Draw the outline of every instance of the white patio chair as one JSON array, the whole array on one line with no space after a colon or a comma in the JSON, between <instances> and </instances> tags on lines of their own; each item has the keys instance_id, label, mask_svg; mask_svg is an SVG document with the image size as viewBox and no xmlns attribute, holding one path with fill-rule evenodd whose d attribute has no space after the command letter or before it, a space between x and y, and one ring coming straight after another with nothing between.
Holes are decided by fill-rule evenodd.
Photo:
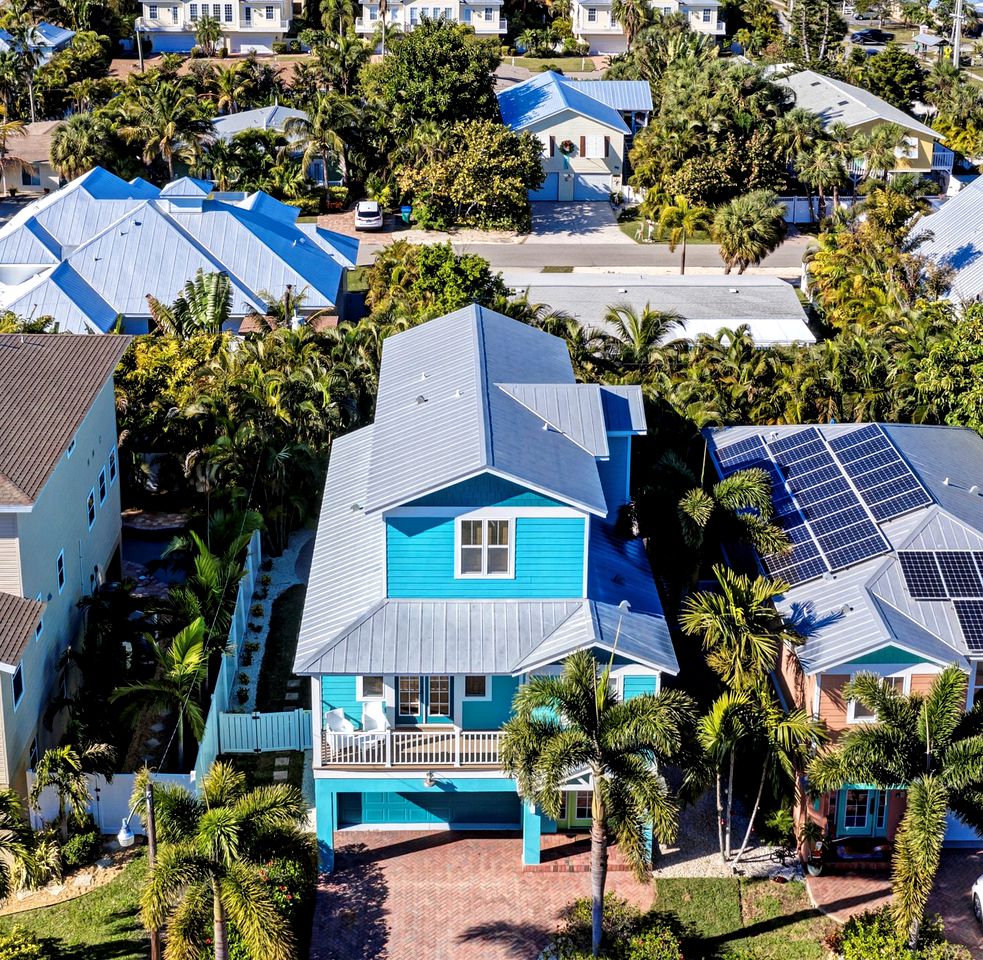
<instances>
[{"instance_id":1,"label":"white patio chair","mask_svg":"<svg viewBox=\"0 0 983 960\"><path fill-rule=\"evenodd\" d=\"M343 754L351 751L355 744L354 734L355 730L353 723L346 717L343 708L335 708L325 712L323 728L326 734L327 743L333 755Z\"/></svg>"},{"instance_id":2,"label":"white patio chair","mask_svg":"<svg viewBox=\"0 0 983 960\"><path fill-rule=\"evenodd\" d=\"M362 756L369 754L375 757L382 754L385 749L385 745L391 725L387 715L384 702L379 700L364 702L362 720L363 736L359 738Z\"/></svg>"}]
</instances>

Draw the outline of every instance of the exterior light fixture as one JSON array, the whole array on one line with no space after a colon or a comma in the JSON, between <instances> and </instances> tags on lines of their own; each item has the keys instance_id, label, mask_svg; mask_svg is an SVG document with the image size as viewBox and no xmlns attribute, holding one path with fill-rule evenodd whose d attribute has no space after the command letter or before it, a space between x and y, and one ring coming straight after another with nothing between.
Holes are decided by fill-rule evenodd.
<instances>
[{"instance_id":1,"label":"exterior light fixture","mask_svg":"<svg viewBox=\"0 0 983 960\"><path fill-rule=\"evenodd\" d=\"M434 788L437 784L437 779L432 771L428 771L423 778L423 784L425 788Z\"/></svg>"}]
</instances>

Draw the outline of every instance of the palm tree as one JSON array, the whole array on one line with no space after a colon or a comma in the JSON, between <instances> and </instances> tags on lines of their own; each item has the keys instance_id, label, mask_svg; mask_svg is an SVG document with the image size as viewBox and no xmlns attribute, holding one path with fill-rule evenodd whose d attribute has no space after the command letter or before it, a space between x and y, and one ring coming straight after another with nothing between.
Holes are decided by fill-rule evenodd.
<instances>
[{"instance_id":1,"label":"palm tree","mask_svg":"<svg viewBox=\"0 0 983 960\"><path fill-rule=\"evenodd\" d=\"M346 147L341 131L347 131L355 120L356 114L351 102L346 98L332 92L318 95L306 118L300 117L290 118L285 125L285 135L303 149L302 165L306 170L315 159L320 159L322 166L322 185L327 189L329 164L331 159L337 156L343 180L347 176Z\"/></svg>"},{"instance_id":2,"label":"palm tree","mask_svg":"<svg viewBox=\"0 0 983 960\"><path fill-rule=\"evenodd\" d=\"M238 112L239 104L249 93L252 88L252 78L244 62L240 61L224 69L218 69L210 81L218 112L232 114Z\"/></svg>"},{"instance_id":3,"label":"palm tree","mask_svg":"<svg viewBox=\"0 0 983 960\"><path fill-rule=\"evenodd\" d=\"M20 62L19 66L27 88L29 105L29 116L32 123L36 121L36 106L35 85L36 73L40 63L41 57L38 46L35 42L35 26L28 17L9 27L9 32L14 40L12 46L16 51L16 55Z\"/></svg>"},{"instance_id":4,"label":"palm tree","mask_svg":"<svg viewBox=\"0 0 983 960\"><path fill-rule=\"evenodd\" d=\"M291 786L276 784L248 790L244 775L225 763L215 762L202 781L199 794L168 784L155 784L155 808L159 845L157 859L142 894L142 918L147 929L166 929L168 959L185 960L203 955L208 946L201 922L211 907L214 960L229 960L228 924L233 923L249 955L270 960L292 960L296 949L292 932L280 913L261 875L262 866L273 856L296 860L312 873L315 853L312 836L304 831L308 808L300 792Z\"/></svg>"},{"instance_id":5,"label":"palm tree","mask_svg":"<svg viewBox=\"0 0 983 960\"><path fill-rule=\"evenodd\" d=\"M781 157L787 164L791 164L798 156L811 150L823 136L822 121L818 115L807 109L796 107L776 120L773 141Z\"/></svg>"},{"instance_id":6,"label":"palm tree","mask_svg":"<svg viewBox=\"0 0 983 960\"><path fill-rule=\"evenodd\" d=\"M894 839L892 910L898 933L916 947L923 914L938 866L949 811L977 831L983 829L979 800L983 792L983 705L966 712L968 680L966 674L954 664L938 675L927 693L904 695L872 673L857 674L842 692L845 699L858 701L876 714L876 722L852 726L833 747L817 755L808 768L810 787L819 794L837 790L851 782L870 784L882 789L907 788L906 811Z\"/></svg>"},{"instance_id":7,"label":"palm tree","mask_svg":"<svg viewBox=\"0 0 983 960\"><path fill-rule=\"evenodd\" d=\"M771 191L757 190L736 198L718 208L714 216L711 231L712 238L718 243L720 255L725 264L725 273L729 274L736 265L739 274L743 274L749 265L758 266L764 258L778 248L784 238L787 229L784 217L784 208Z\"/></svg>"},{"instance_id":8,"label":"palm tree","mask_svg":"<svg viewBox=\"0 0 983 960\"><path fill-rule=\"evenodd\" d=\"M618 368L645 378L659 362L661 357L661 349L676 329L683 330L682 317L676 312L654 310L648 303L640 312L628 303L610 306L605 314L603 322L605 329L610 331L604 340L610 362L614 363Z\"/></svg>"},{"instance_id":9,"label":"palm tree","mask_svg":"<svg viewBox=\"0 0 983 960\"><path fill-rule=\"evenodd\" d=\"M774 600L789 590L788 583L759 576L754 579L718 564L711 568L718 585L714 591L693 594L684 600L680 620L683 631L692 636L702 635L708 665L732 688L739 690L754 686L776 666L783 643L800 644L803 639L775 608Z\"/></svg>"},{"instance_id":10,"label":"palm tree","mask_svg":"<svg viewBox=\"0 0 983 960\"><path fill-rule=\"evenodd\" d=\"M536 804L553 820L562 817L564 798L561 786L571 776L588 771L592 785L591 865L592 885L593 955L599 955L608 844L613 837L639 879L647 878L646 828L651 824L657 837L671 839L676 832L678 805L657 767L694 755L694 702L685 694L676 690L620 701L610 684L611 664L600 670L592 652L584 649L566 658L560 676L534 676L517 690L513 704L514 716L503 728L501 752L503 768L514 778L523 801Z\"/></svg>"},{"instance_id":11,"label":"palm tree","mask_svg":"<svg viewBox=\"0 0 983 960\"><path fill-rule=\"evenodd\" d=\"M708 229L710 225L710 216L711 212L708 208L691 203L689 199L682 195L677 195L674 199L665 201L659 209L657 217L657 228L660 235L667 235L670 252L674 252L677 245L681 245L680 275L685 274L687 240L697 233Z\"/></svg>"},{"instance_id":12,"label":"palm tree","mask_svg":"<svg viewBox=\"0 0 983 960\"><path fill-rule=\"evenodd\" d=\"M0 103L2 103L4 115L11 116L11 111L22 84L24 67L17 50L9 49L0 53Z\"/></svg>"},{"instance_id":13,"label":"palm tree","mask_svg":"<svg viewBox=\"0 0 983 960\"><path fill-rule=\"evenodd\" d=\"M652 10L645 0L612 0L611 13L612 20L622 25L625 34L627 50L631 51L636 38L645 27L652 22Z\"/></svg>"},{"instance_id":14,"label":"palm tree","mask_svg":"<svg viewBox=\"0 0 983 960\"><path fill-rule=\"evenodd\" d=\"M371 52L369 46L355 34L347 33L336 37L330 36L327 42L317 46L316 52L322 75L332 89L346 96L354 92L358 82L358 76L364 64L368 62Z\"/></svg>"},{"instance_id":15,"label":"palm tree","mask_svg":"<svg viewBox=\"0 0 983 960\"><path fill-rule=\"evenodd\" d=\"M99 114L88 112L80 112L74 114L57 126L52 135L50 150L50 161L61 177L68 181L74 179L96 166L102 165L110 158L111 148L110 140L111 134L107 121Z\"/></svg>"},{"instance_id":16,"label":"palm tree","mask_svg":"<svg viewBox=\"0 0 983 960\"><path fill-rule=\"evenodd\" d=\"M826 216L826 191L834 191L834 205L838 205L838 188L846 180L847 172L844 162L833 145L827 142L819 142L809 151L799 155L795 163L797 177L810 188L808 195L811 219L815 219L812 204L812 188L816 189L819 199L820 212L819 219L823 220Z\"/></svg>"},{"instance_id":17,"label":"palm tree","mask_svg":"<svg viewBox=\"0 0 983 960\"><path fill-rule=\"evenodd\" d=\"M27 135L24 122L20 120L8 120L5 114L0 114L0 182L4 196L8 191L6 176L8 170L24 171L32 169L31 164L22 158L10 155L8 140L12 137L23 137Z\"/></svg>"},{"instance_id":18,"label":"palm tree","mask_svg":"<svg viewBox=\"0 0 983 960\"><path fill-rule=\"evenodd\" d=\"M221 272L205 274L200 267L194 278L186 282L183 292L170 307L165 305L150 294L146 297L150 311L158 332L164 335L184 338L203 333L219 334L231 316L232 292L231 282L227 274Z\"/></svg>"},{"instance_id":19,"label":"palm tree","mask_svg":"<svg viewBox=\"0 0 983 960\"><path fill-rule=\"evenodd\" d=\"M216 45L223 40L222 26L219 19L204 13L194 26L194 35L196 43L200 46L206 57L214 57Z\"/></svg>"},{"instance_id":20,"label":"palm tree","mask_svg":"<svg viewBox=\"0 0 983 960\"><path fill-rule=\"evenodd\" d=\"M34 772L34 781L29 796L29 805L38 810L42 793L49 787L55 790L58 798L58 818L60 833L64 841L69 837L69 811L77 822L84 823L91 802L86 773L100 773L108 778L112 778L115 752L110 745L103 743L92 743L82 748L66 745L49 748L40 758Z\"/></svg>"},{"instance_id":21,"label":"palm tree","mask_svg":"<svg viewBox=\"0 0 983 960\"><path fill-rule=\"evenodd\" d=\"M123 697L136 701L126 710L131 716L140 708L147 706L157 709L175 710L177 714L177 765L180 770L185 770L185 730L188 725L197 741L204 734L205 718L200 705L195 698L207 668L207 654L205 646L205 621L199 616L182 630L165 646L148 637L151 652L157 663L157 670L152 680L127 685L114 691L109 700L114 702Z\"/></svg>"},{"instance_id":22,"label":"palm tree","mask_svg":"<svg viewBox=\"0 0 983 960\"><path fill-rule=\"evenodd\" d=\"M858 160L862 161L865 179L871 177L878 177L886 181L889 173L898 166L898 152L906 147L906 133L904 128L894 123L884 123L875 127L869 134L857 137L856 142L856 155Z\"/></svg>"}]
</instances>

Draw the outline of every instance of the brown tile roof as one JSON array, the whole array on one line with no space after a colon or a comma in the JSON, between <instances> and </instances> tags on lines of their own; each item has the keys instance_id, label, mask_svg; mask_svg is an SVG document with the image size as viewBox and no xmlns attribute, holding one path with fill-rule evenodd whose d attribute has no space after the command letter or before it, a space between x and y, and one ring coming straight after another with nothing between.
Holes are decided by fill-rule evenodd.
<instances>
[{"instance_id":1,"label":"brown tile roof","mask_svg":"<svg viewBox=\"0 0 983 960\"><path fill-rule=\"evenodd\" d=\"M111 377L131 338L111 335L29 334L0 335L0 501L0 505L28 505L33 503L106 381Z\"/></svg>"},{"instance_id":2,"label":"brown tile roof","mask_svg":"<svg viewBox=\"0 0 983 960\"><path fill-rule=\"evenodd\" d=\"M10 154L33 163L49 161L52 136L54 131L63 121L59 120L52 121L39 121L24 125L25 136L12 136L8 141L8 150Z\"/></svg>"},{"instance_id":3,"label":"brown tile roof","mask_svg":"<svg viewBox=\"0 0 983 960\"><path fill-rule=\"evenodd\" d=\"M0 664L15 668L19 663L46 605L41 602L22 598L15 595L0 592Z\"/></svg>"}]
</instances>

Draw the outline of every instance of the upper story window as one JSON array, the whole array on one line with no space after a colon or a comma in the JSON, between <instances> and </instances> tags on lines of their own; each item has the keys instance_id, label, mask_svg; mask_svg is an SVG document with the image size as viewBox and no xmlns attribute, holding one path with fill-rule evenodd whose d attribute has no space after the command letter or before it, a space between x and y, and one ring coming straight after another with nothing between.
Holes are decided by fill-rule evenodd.
<instances>
[{"instance_id":1,"label":"upper story window","mask_svg":"<svg viewBox=\"0 0 983 960\"><path fill-rule=\"evenodd\" d=\"M24 690L23 669L20 663L14 672L12 680L13 694L13 703L15 710L23 696Z\"/></svg>"},{"instance_id":2,"label":"upper story window","mask_svg":"<svg viewBox=\"0 0 983 960\"><path fill-rule=\"evenodd\" d=\"M173 6L170 8L171 12L171 23L177 24L180 22L179 17L179 9L177 6Z\"/></svg>"},{"instance_id":3,"label":"upper story window","mask_svg":"<svg viewBox=\"0 0 983 960\"><path fill-rule=\"evenodd\" d=\"M268 20L274 20L274 6L266 6L265 11L267 21Z\"/></svg>"},{"instance_id":4,"label":"upper story window","mask_svg":"<svg viewBox=\"0 0 983 960\"><path fill-rule=\"evenodd\" d=\"M490 7L486 7L484 10L485 21L492 21L494 18L494 8Z\"/></svg>"},{"instance_id":5,"label":"upper story window","mask_svg":"<svg viewBox=\"0 0 983 960\"><path fill-rule=\"evenodd\" d=\"M117 456L115 448L109 452L108 463L110 486L114 483L117 477Z\"/></svg>"},{"instance_id":6,"label":"upper story window","mask_svg":"<svg viewBox=\"0 0 983 960\"><path fill-rule=\"evenodd\" d=\"M443 14L445 18L449 20L452 19L452 8L444 8Z\"/></svg>"},{"instance_id":7,"label":"upper story window","mask_svg":"<svg viewBox=\"0 0 983 960\"><path fill-rule=\"evenodd\" d=\"M252 22L252 8L248 6L244 6L244 23L249 26Z\"/></svg>"},{"instance_id":8,"label":"upper story window","mask_svg":"<svg viewBox=\"0 0 983 960\"><path fill-rule=\"evenodd\" d=\"M457 565L457 577L511 577L513 573L513 521L508 519L459 519L457 529L458 550Z\"/></svg>"},{"instance_id":9,"label":"upper story window","mask_svg":"<svg viewBox=\"0 0 983 960\"><path fill-rule=\"evenodd\" d=\"M65 566L64 551L62 550L58 555L56 562L56 577L59 595L63 591L66 581Z\"/></svg>"},{"instance_id":10,"label":"upper story window","mask_svg":"<svg viewBox=\"0 0 983 960\"><path fill-rule=\"evenodd\" d=\"M35 639L39 639L43 632L44 628L44 619L42 615L38 620L35 630ZM35 600L40 603L44 601L41 593L38 593Z\"/></svg>"},{"instance_id":11,"label":"upper story window","mask_svg":"<svg viewBox=\"0 0 983 960\"><path fill-rule=\"evenodd\" d=\"M847 716L848 723L865 723L876 722L877 718L876 712L865 705L856 700L851 700L848 705ZM893 689L899 694L907 693L906 684L906 678L902 676L882 677L882 684Z\"/></svg>"},{"instance_id":12,"label":"upper story window","mask_svg":"<svg viewBox=\"0 0 983 960\"><path fill-rule=\"evenodd\" d=\"M148 7L148 18L152 20L158 20L158 6L154 4L150 4Z\"/></svg>"},{"instance_id":13,"label":"upper story window","mask_svg":"<svg viewBox=\"0 0 983 960\"><path fill-rule=\"evenodd\" d=\"M88 528L91 530L96 518L96 511L95 490L91 489L87 497L86 504L86 512Z\"/></svg>"},{"instance_id":14,"label":"upper story window","mask_svg":"<svg viewBox=\"0 0 983 960\"><path fill-rule=\"evenodd\" d=\"M597 8L588 8L587 14L587 18L588 22L597 22Z\"/></svg>"},{"instance_id":15,"label":"upper story window","mask_svg":"<svg viewBox=\"0 0 983 960\"><path fill-rule=\"evenodd\" d=\"M464 695L465 699L488 699L488 677L485 675L466 675L464 681Z\"/></svg>"},{"instance_id":16,"label":"upper story window","mask_svg":"<svg viewBox=\"0 0 983 960\"><path fill-rule=\"evenodd\" d=\"M233 8L232 4L225 4L223 13L225 22L231 23L233 18Z\"/></svg>"},{"instance_id":17,"label":"upper story window","mask_svg":"<svg viewBox=\"0 0 983 960\"><path fill-rule=\"evenodd\" d=\"M74 437L69 444L66 453L66 457L71 457L75 450L76 446L76 440ZM156 19L156 6L150 6L151 14L151 19Z\"/></svg>"},{"instance_id":18,"label":"upper story window","mask_svg":"<svg viewBox=\"0 0 983 960\"><path fill-rule=\"evenodd\" d=\"M605 142L606 138L602 135L590 135L585 138L585 151L584 156L587 158L603 158L605 155Z\"/></svg>"},{"instance_id":19,"label":"upper story window","mask_svg":"<svg viewBox=\"0 0 983 960\"><path fill-rule=\"evenodd\" d=\"M221 15L221 4L216 3L212 5L212 14L215 19L219 19Z\"/></svg>"},{"instance_id":20,"label":"upper story window","mask_svg":"<svg viewBox=\"0 0 983 960\"><path fill-rule=\"evenodd\" d=\"M107 486L107 477L105 467L100 472L98 478L99 501L100 505L104 503L106 499L108 487Z\"/></svg>"},{"instance_id":21,"label":"upper story window","mask_svg":"<svg viewBox=\"0 0 983 960\"><path fill-rule=\"evenodd\" d=\"M416 24L419 22L419 12L417 8L411 6L410 11L410 24ZM370 8L370 19L375 19L378 11L374 8Z\"/></svg>"},{"instance_id":22,"label":"upper story window","mask_svg":"<svg viewBox=\"0 0 983 960\"><path fill-rule=\"evenodd\" d=\"M702 21L705 23L710 23L712 18L712 13L710 9L704 9L702 12Z\"/></svg>"},{"instance_id":23,"label":"upper story window","mask_svg":"<svg viewBox=\"0 0 983 960\"><path fill-rule=\"evenodd\" d=\"M191 3L189 6L189 16L191 21L198 21L198 3Z\"/></svg>"}]
</instances>

